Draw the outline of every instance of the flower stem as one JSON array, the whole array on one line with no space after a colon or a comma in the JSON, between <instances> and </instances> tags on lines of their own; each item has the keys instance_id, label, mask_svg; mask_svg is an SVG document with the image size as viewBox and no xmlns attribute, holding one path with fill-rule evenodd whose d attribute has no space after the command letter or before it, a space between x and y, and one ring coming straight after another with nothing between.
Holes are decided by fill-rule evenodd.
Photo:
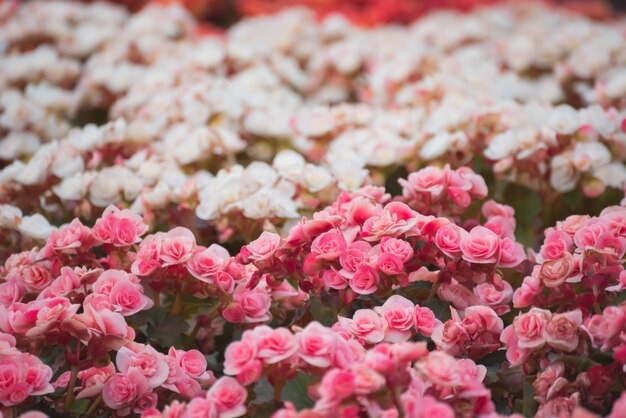
<instances>
[{"instance_id":1,"label":"flower stem","mask_svg":"<svg viewBox=\"0 0 626 418\"><path fill-rule=\"evenodd\" d=\"M181 291L178 291L175 298L174 302L170 311L172 315L178 315L182 312L183 308L183 296Z\"/></svg>"},{"instance_id":2,"label":"flower stem","mask_svg":"<svg viewBox=\"0 0 626 418\"><path fill-rule=\"evenodd\" d=\"M103 398L103 396L101 392L100 394L92 403L86 413L86 417L91 417L102 402Z\"/></svg>"},{"instance_id":3,"label":"flower stem","mask_svg":"<svg viewBox=\"0 0 626 418\"><path fill-rule=\"evenodd\" d=\"M77 380L77 376L79 369L77 366L72 366L71 371L71 375L66 392L66 395L64 403L64 408L67 413L74 399L74 390Z\"/></svg>"}]
</instances>

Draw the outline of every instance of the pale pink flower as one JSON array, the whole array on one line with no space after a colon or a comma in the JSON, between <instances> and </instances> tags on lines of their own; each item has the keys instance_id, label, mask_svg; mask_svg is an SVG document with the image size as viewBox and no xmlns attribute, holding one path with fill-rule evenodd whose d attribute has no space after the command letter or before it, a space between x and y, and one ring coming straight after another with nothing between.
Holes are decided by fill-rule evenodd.
<instances>
[{"instance_id":1,"label":"pale pink flower","mask_svg":"<svg viewBox=\"0 0 626 418\"><path fill-rule=\"evenodd\" d=\"M373 344L380 342L384 339L387 328L387 324L384 318L383 318L374 311L369 309L358 309L355 313L352 319L341 317L338 318L340 325L352 335L363 340L368 343Z\"/></svg>"},{"instance_id":2,"label":"pale pink flower","mask_svg":"<svg viewBox=\"0 0 626 418\"><path fill-rule=\"evenodd\" d=\"M213 401L217 408L220 418L236 418L246 414L246 409L245 402L247 398L247 390L237 382L234 378L228 377L222 377L216 381L207 393L207 398Z\"/></svg>"},{"instance_id":3,"label":"pale pink flower","mask_svg":"<svg viewBox=\"0 0 626 418\"><path fill-rule=\"evenodd\" d=\"M384 340L390 342L395 343L407 341L411 335L411 329L414 323L414 313L415 307L413 303L407 299L399 295L393 295L380 307L376 307L375 311L381 315L385 320L388 326Z\"/></svg>"},{"instance_id":4,"label":"pale pink flower","mask_svg":"<svg viewBox=\"0 0 626 418\"><path fill-rule=\"evenodd\" d=\"M461 242L460 246L464 259L470 262L482 264L487 263L495 263L498 259L498 255L500 248L500 238L492 231L481 226L476 226L468 234L463 236Z\"/></svg>"},{"instance_id":5,"label":"pale pink flower","mask_svg":"<svg viewBox=\"0 0 626 418\"><path fill-rule=\"evenodd\" d=\"M574 351L578 347L579 341L579 328L582 324L582 313L578 308L577 310L559 314L554 314L550 319L547 325L544 329L543 334L546 341L553 348L566 352Z\"/></svg>"}]
</instances>

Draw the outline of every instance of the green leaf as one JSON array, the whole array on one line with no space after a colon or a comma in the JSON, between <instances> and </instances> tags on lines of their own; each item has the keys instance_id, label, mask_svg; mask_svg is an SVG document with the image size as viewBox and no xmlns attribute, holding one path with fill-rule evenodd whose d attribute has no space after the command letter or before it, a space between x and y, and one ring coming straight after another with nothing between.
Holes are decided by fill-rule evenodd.
<instances>
[{"instance_id":1,"label":"green leaf","mask_svg":"<svg viewBox=\"0 0 626 418\"><path fill-rule=\"evenodd\" d=\"M170 314L167 308L161 307L149 310L147 325L147 334L153 339L159 342L162 347L167 347L174 346L178 348L183 348L183 334L189 329L189 325L182 317Z\"/></svg>"},{"instance_id":2,"label":"green leaf","mask_svg":"<svg viewBox=\"0 0 626 418\"><path fill-rule=\"evenodd\" d=\"M296 378L287 382L284 387L281 394L281 400L291 402L297 410L313 407L313 402L308 395L308 389L314 379L312 376L299 372Z\"/></svg>"},{"instance_id":3,"label":"green leaf","mask_svg":"<svg viewBox=\"0 0 626 418\"><path fill-rule=\"evenodd\" d=\"M254 389L254 393L256 397L252 403L253 404L260 405L264 404L273 400L274 394L274 389L266 377L264 377L255 385Z\"/></svg>"},{"instance_id":4,"label":"green leaf","mask_svg":"<svg viewBox=\"0 0 626 418\"><path fill-rule=\"evenodd\" d=\"M524 416L534 416L535 412L537 408L536 400L534 398L534 389L530 382L526 381L523 388L523 405L522 412Z\"/></svg>"},{"instance_id":5,"label":"green leaf","mask_svg":"<svg viewBox=\"0 0 626 418\"><path fill-rule=\"evenodd\" d=\"M84 414L87 410L91 402L87 399L81 399L79 400L74 400L70 406L68 410L68 412L75 414Z\"/></svg>"},{"instance_id":6,"label":"green leaf","mask_svg":"<svg viewBox=\"0 0 626 418\"><path fill-rule=\"evenodd\" d=\"M436 318L443 322L447 321L447 320L451 319L450 304L449 302L446 302L439 299L432 299L422 302L421 306L427 307L431 309L435 315Z\"/></svg>"},{"instance_id":7,"label":"green leaf","mask_svg":"<svg viewBox=\"0 0 626 418\"><path fill-rule=\"evenodd\" d=\"M327 294L323 294L318 297L311 295L310 304L311 313L314 319L315 320L326 326L332 326L337 320L337 314L332 307L332 296Z\"/></svg>"}]
</instances>

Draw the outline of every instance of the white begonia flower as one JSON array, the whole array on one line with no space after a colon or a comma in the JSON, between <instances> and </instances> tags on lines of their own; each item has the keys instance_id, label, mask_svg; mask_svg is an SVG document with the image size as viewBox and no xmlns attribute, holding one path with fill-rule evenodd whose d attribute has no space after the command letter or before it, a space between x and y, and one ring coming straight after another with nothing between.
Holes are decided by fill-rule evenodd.
<instances>
[{"instance_id":1,"label":"white begonia flower","mask_svg":"<svg viewBox=\"0 0 626 418\"><path fill-rule=\"evenodd\" d=\"M307 163L302 173L302 185L311 192L315 193L324 189L330 185L333 179L333 178L329 170L323 167Z\"/></svg>"},{"instance_id":2,"label":"white begonia flower","mask_svg":"<svg viewBox=\"0 0 626 418\"><path fill-rule=\"evenodd\" d=\"M125 179L123 186L123 191L124 199L128 201L132 201L140 195L144 188L144 184L141 178L135 175L132 175Z\"/></svg>"},{"instance_id":3,"label":"white begonia flower","mask_svg":"<svg viewBox=\"0 0 626 418\"><path fill-rule=\"evenodd\" d=\"M166 206L171 200L171 190L169 186L164 182L159 182L155 187L150 190L144 191L138 199L142 199L143 203L149 207L155 209L160 209Z\"/></svg>"},{"instance_id":4,"label":"white begonia flower","mask_svg":"<svg viewBox=\"0 0 626 418\"><path fill-rule=\"evenodd\" d=\"M273 200L278 198L278 193L270 189L264 188L237 203L236 206L242 210L244 217L252 219L262 219L274 217L275 215L272 209Z\"/></svg>"},{"instance_id":5,"label":"white begonia flower","mask_svg":"<svg viewBox=\"0 0 626 418\"><path fill-rule=\"evenodd\" d=\"M282 150L274 158L272 165L279 175L292 181L297 181L299 178L305 166L306 162L302 155L292 150Z\"/></svg>"},{"instance_id":6,"label":"white begonia flower","mask_svg":"<svg viewBox=\"0 0 626 418\"><path fill-rule=\"evenodd\" d=\"M293 218L300 218L300 215L297 210L297 206L292 197L276 191L271 191L273 192L271 197L270 204L273 212L277 217L286 219Z\"/></svg>"},{"instance_id":7,"label":"white begonia flower","mask_svg":"<svg viewBox=\"0 0 626 418\"><path fill-rule=\"evenodd\" d=\"M53 191L60 199L67 201L77 201L83 199L86 195L90 184L96 176L97 174L93 172L78 172L73 175L65 178L57 185L53 187Z\"/></svg>"},{"instance_id":8,"label":"white begonia flower","mask_svg":"<svg viewBox=\"0 0 626 418\"><path fill-rule=\"evenodd\" d=\"M436 135L427 141L421 148L419 154L422 159L429 161L440 157L450 150L450 146L452 145L453 139L452 135L447 132L443 132Z\"/></svg>"},{"instance_id":9,"label":"white begonia flower","mask_svg":"<svg viewBox=\"0 0 626 418\"><path fill-rule=\"evenodd\" d=\"M83 171L85 166L83 158L77 150L70 146L60 146L55 154L51 168L52 174L62 179Z\"/></svg>"},{"instance_id":10,"label":"white begonia flower","mask_svg":"<svg viewBox=\"0 0 626 418\"><path fill-rule=\"evenodd\" d=\"M605 95L611 98L618 98L626 96L626 68L620 68L610 74L604 83L603 87L603 91Z\"/></svg>"},{"instance_id":11,"label":"white begonia flower","mask_svg":"<svg viewBox=\"0 0 626 418\"><path fill-rule=\"evenodd\" d=\"M0 159L9 160L13 160L24 155L31 155L37 150L41 143L39 137L33 133L29 132L11 131L4 138L0 140Z\"/></svg>"},{"instance_id":12,"label":"white begonia flower","mask_svg":"<svg viewBox=\"0 0 626 418\"><path fill-rule=\"evenodd\" d=\"M496 161L507 157L516 153L520 146L521 145L516 131L512 130L495 135L492 139L486 149L484 150L484 154L488 159Z\"/></svg>"},{"instance_id":13,"label":"white begonia flower","mask_svg":"<svg viewBox=\"0 0 626 418\"><path fill-rule=\"evenodd\" d=\"M574 165L568 157L563 155L556 155L551 161L550 183L557 191L564 192L568 192L574 189L578 181L579 174Z\"/></svg>"},{"instance_id":14,"label":"white begonia flower","mask_svg":"<svg viewBox=\"0 0 626 418\"><path fill-rule=\"evenodd\" d=\"M604 165L598 168L593 172L593 176L601 181L606 186L616 188L624 188L626 185L626 168L623 163L617 162Z\"/></svg>"},{"instance_id":15,"label":"white begonia flower","mask_svg":"<svg viewBox=\"0 0 626 418\"><path fill-rule=\"evenodd\" d=\"M318 107L302 110L295 118L295 127L300 134L317 137L325 135L332 131L335 127L335 120L329 108L325 107Z\"/></svg>"},{"instance_id":16,"label":"white begonia flower","mask_svg":"<svg viewBox=\"0 0 626 418\"><path fill-rule=\"evenodd\" d=\"M101 207L105 207L118 202L121 200L121 193L125 180L133 174L126 167L118 166L105 168L96 175L89 187L89 199L94 206Z\"/></svg>"},{"instance_id":17,"label":"white begonia flower","mask_svg":"<svg viewBox=\"0 0 626 418\"><path fill-rule=\"evenodd\" d=\"M606 138L613 134L618 129L618 123L614 113L610 113L606 111L599 105L595 104L583 110L585 120L601 135Z\"/></svg>"},{"instance_id":18,"label":"white begonia flower","mask_svg":"<svg viewBox=\"0 0 626 418\"><path fill-rule=\"evenodd\" d=\"M605 145L599 142L586 142L582 143L580 142L575 145L572 157L572 162L579 171L591 171L609 163L611 160L611 156L610 152Z\"/></svg>"},{"instance_id":19,"label":"white begonia flower","mask_svg":"<svg viewBox=\"0 0 626 418\"><path fill-rule=\"evenodd\" d=\"M11 205L5 204L0 204L0 228L16 229L22 220L22 211L17 207Z\"/></svg>"},{"instance_id":20,"label":"white begonia flower","mask_svg":"<svg viewBox=\"0 0 626 418\"><path fill-rule=\"evenodd\" d=\"M264 187L271 187L278 179L278 173L267 163L258 161L254 161L245 168L243 175L244 188L251 193Z\"/></svg>"},{"instance_id":21,"label":"white begonia flower","mask_svg":"<svg viewBox=\"0 0 626 418\"><path fill-rule=\"evenodd\" d=\"M161 176L163 169L163 164L157 161L153 160L147 160L142 164L137 171L137 175L144 180L145 183L151 185L155 184Z\"/></svg>"},{"instance_id":22,"label":"white begonia flower","mask_svg":"<svg viewBox=\"0 0 626 418\"><path fill-rule=\"evenodd\" d=\"M47 175L48 165L38 158L33 158L26 164L23 167L19 172L15 173L14 178L19 184L26 185L34 185L41 184L45 179Z\"/></svg>"},{"instance_id":23,"label":"white begonia flower","mask_svg":"<svg viewBox=\"0 0 626 418\"><path fill-rule=\"evenodd\" d=\"M577 131L582 125L578 112L571 106L563 104L556 107L549 113L546 122L547 126L560 134L571 134Z\"/></svg>"},{"instance_id":24,"label":"white begonia flower","mask_svg":"<svg viewBox=\"0 0 626 418\"><path fill-rule=\"evenodd\" d=\"M247 114L243 122L243 128L249 132L256 135L268 137L287 137L291 135L291 131L289 123L290 118L289 113L286 109L256 109Z\"/></svg>"},{"instance_id":25,"label":"white begonia flower","mask_svg":"<svg viewBox=\"0 0 626 418\"><path fill-rule=\"evenodd\" d=\"M27 216L23 217L22 221L19 226L19 231L24 235L37 240L46 240L54 229L53 225L52 227L46 218L40 214L33 214L35 215Z\"/></svg>"}]
</instances>

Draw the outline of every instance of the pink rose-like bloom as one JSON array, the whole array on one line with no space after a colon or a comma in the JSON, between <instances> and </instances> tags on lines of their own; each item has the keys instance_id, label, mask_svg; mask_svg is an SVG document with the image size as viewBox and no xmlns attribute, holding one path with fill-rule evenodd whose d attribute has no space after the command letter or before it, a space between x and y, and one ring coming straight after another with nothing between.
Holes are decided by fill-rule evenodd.
<instances>
[{"instance_id":1,"label":"pink rose-like bloom","mask_svg":"<svg viewBox=\"0 0 626 418\"><path fill-rule=\"evenodd\" d=\"M456 257L461 251L461 243L464 237L468 234L465 230L453 223L448 223L442 227L436 232L434 240L435 245L445 254L450 257Z\"/></svg>"},{"instance_id":2,"label":"pink rose-like bloom","mask_svg":"<svg viewBox=\"0 0 626 418\"><path fill-rule=\"evenodd\" d=\"M483 203L481 211L484 217L488 219L497 216L505 217L510 218L514 217L515 211L511 206L500 204L493 200L490 200Z\"/></svg>"},{"instance_id":3,"label":"pink rose-like bloom","mask_svg":"<svg viewBox=\"0 0 626 418\"><path fill-rule=\"evenodd\" d=\"M364 265L360 265L349 280L349 286L355 293L363 295L371 294L377 291L380 280L378 272L370 266Z\"/></svg>"},{"instance_id":4,"label":"pink rose-like bloom","mask_svg":"<svg viewBox=\"0 0 626 418\"><path fill-rule=\"evenodd\" d=\"M258 343L258 357L264 360L266 364L275 364L292 356L296 353L298 348L296 339L290 331L284 328L272 329L268 327L263 328L267 328L267 332L261 337Z\"/></svg>"},{"instance_id":5,"label":"pink rose-like bloom","mask_svg":"<svg viewBox=\"0 0 626 418\"><path fill-rule=\"evenodd\" d=\"M512 268L517 266L526 259L526 257L523 246L520 244L515 242L509 238L505 238L501 240L499 257L497 265L502 268Z\"/></svg>"},{"instance_id":6,"label":"pink rose-like bloom","mask_svg":"<svg viewBox=\"0 0 626 418\"><path fill-rule=\"evenodd\" d=\"M372 241L380 239L385 236L390 236L395 237L412 229L417 223L417 212L413 211L409 206L401 202L393 202L388 204L378 216L372 216L365 221L361 228L361 235L365 240Z\"/></svg>"},{"instance_id":7,"label":"pink rose-like bloom","mask_svg":"<svg viewBox=\"0 0 626 418\"><path fill-rule=\"evenodd\" d=\"M546 260L555 260L561 257L564 252L568 252L571 248L573 242L571 237L565 232L552 227L551 229L547 230L545 239L540 251L541 256Z\"/></svg>"},{"instance_id":8,"label":"pink rose-like bloom","mask_svg":"<svg viewBox=\"0 0 626 418\"><path fill-rule=\"evenodd\" d=\"M146 392L139 397L135 402L133 406L133 412L139 414L140 414L144 411L149 410L157 406L158 400L158 395L154 392Z\"/></svg>"},{"instance_id":9,"label":"pink rose-like bloom","mask_svg":"<svg viewBox=\"0 0 626 418\"><path fill-rule=\"evenodd\" d=\"M414 255L414 251L410 243L404 240L390 237L383 237L380 243L380 249L383 254L389 254L393 255L397 257L404 263L408 262Z\"/></svg>"},{"instance_id":10,"label":"pink rose-like bloom","mask_svg":"<svg viewBox=\"0 0 626 418\"><path fill-rule=\"evenodd\" d=\"M376 392L385 386L386 380L382 375L372 370L366 364L359 364L351 369L355 376L355 385L354 392L358 395L367 395Z\"/></svg>"},{"instance_id":11,"label":"pink rose-like bloom","mask_svg":"<svg viewBox=\"0 0 626 418\"><path fill-rule=\"evenodd\" d=\"M582 312L579 309L561 314L554 314L551 318L544 330L543 334L545 339L550 346L556 349L566 352L574 351L578 347L579 339L578 330L582 323Z\"/></svg>"},{"instance_id":12,"label":"pink rose-like bloom","mask_svg":"<svg viewBox=\"0 0 626 418\"><path fill-rule=\"evenodd\" d=\"M253 262L262 262L270 259L280 247L281 239L279 235L265 231L261 234L259 238L242 248L241 253L244 258Z\"/></svg>"},{"instance_id":13,"label":"pink rose-like bloom","mask_svg":"<svg viewBox=\"0 0 626 418\"><path fill-rule=\"evenodd\" d=\"M626 393L622 393L618 400L614 403L612 408L611 413L607 418L620 418L626 416Z\"/></svg>"},{"instance_id":14,"label":"pink rose-like bloom","mask_svg":"<svg viewBox=\"0 0 626 418\"><path fill-rule=\"evenodd\" d=\"M148 226L143 221L142 217L127 209L121 210L112 205L105 209L101 218L97 220L92 231L95 238L104 243L112 244L117 247L123 247L132 245L140 241L140 236L147 232Z\"/></svg>"},{"instance_id":15,"label":"pink rose-like bloom","mask_svg":"<svg viewBox=\"0 0 626 418\"><path fill-rule=\"evenodd\" d=\"M340 401L350 396L355 391L355 376L352 371L336 369L332 369L324 375L318 389L321 398L315 406L324 409L338 405Z\"/></svg>"},{"instance_id":16,"label":"pink rose-like bloom","mask_svg":"<svg viewBox=\"0 0 626 418\"><path fill-rule=\"evenodd\" d=\"M331 357L333 347L336 336L332 331L317 322L311 322L300 332L296 336L298 348L298 354L303 361L316 367L323 368L328 367L332 364Z\"/></svg>"},{"instance_id":17,"label":"pink rose-like bloom","mask_svg":"<svg viewBox=\"0 0 626 418\"><path fill-rule=\"evenodd\" d=\"M271 298L264 291L258 290L249 290L244 287L238 287L233 294L233 298L241 307L245 315L245 322L250 323L264 322L271 318L269 311L271 304Z\"/></svg>"},{"instance_id":18,"label":"pink rose-like bloom","mask_svg":"<svg viewBox=\"0 0 626 418\"><path fill-rule=\"evenodd\" d=\"M360 265L366 263L368 253L372 250L372 246L368 243L364 241L355 241L347 247L347 249L341 253L339 261L341 266L343 269L342 274L348 273L354 273ZM349 274L348 277L352 276Z\"/></svg>"},{"instance_id":19,"label":"pink rose-like bloom","mask_svg":"<svg viewBox=\"0 0 626 418\"><path fill-rule=\"evenodd\" d=\"M154 236L157 238L159 250L159 259L164 267L167 266L185 263L193 255L196 245L195 237L191 231L186 228L180 227L176 227L165 233L158 233Z\"/></svg>"},{"instance_id":20,"label":"pink rose-like bloom","mask_svg":"<svg viewBox=\"0 0 626 418\"><path fill-rule=\"evenodd\" d=\"M193 418L218 418L219 414L216 403L211 399L199 398L195 398L191 400L187 406L185 411L180 413L180 417L175 417L178 418L186 417Z\"/></svg>"},{"instance_id":21,"label":"pink rose-like bloom","mask_svg":"<svg viewBox=\"0 0 626 418\"><path fill-rule=\"evenodd\" d=\"M511 300L513 293L512 287L509 283L502 279L497 279L492 282L494 283L485 282L475 286L473 291L481 304L492 307L498 314L503 314L510 311L508 304Z\"/></svg>"},{"instance_id":22,"label":"pink rose-like bloom","mask_svg":"<svg viewBox=\"0 0 626 418\"><path fill-rule=\"evenodd\" d=\"M48 239L48 243L54 251L68 252L72 253L77 251L81 247L89 245L92 239L90 229L83 225L77 217L69 224L57 231L52 231Z\"/></svg>"},{"instance_id":23,"label":"pink rose-like bloom","mask_svg":"<svg viewBox=\"0 0 626 418\"><path fill-rule=\"evenodd\" d=\"M237 375L240 373L257 358L257 343L250 331L245 331L240 341L235 341L229 344L226 349L225 352L224 373L231 375Z\"/></svg>"},{"instance_id":24,"label":"pink rose-like bloom","mask_svg":"<svg viewBox=\"0 0 626 418\"><path fill-rule=\"evenodd\" d=\"M144 295L142 286L131 281L121 280L116 283L111 289L109 296L109 302L113 311L118 312L122 315L127 316L132 315L142 310L148 309L152 307L154 303L149 297Z\"/></svg>"},{"instance_id":25,"label":"pink rose-like bloom","mask_svg":"<svg viewBox=\"0 0 626 418\"><path fill-rule=\"evenodd\" d=\"M550 311L537 308L532 308L529 312L517 316L513 321L513 328L518 340L518 344L520 348L535 349L542 347L545 344L546 340L544 331L552 315Z\"/></svg>"},{"instance_id":26,"label":"pink rose-like bloom","mask_svg":"<svg viewBox=\"0 0 626 418\"><path fill-rule=\"evenodd\" d=\"M136 369L130 369L124 373L118 373L110 377L105 383L102 392L104 403L110 408L114 410L122 410L128 408L142 395L148 391L148 384L143 374Z\"/></svg>"},{"instance_id":27,"label":"pink rose-like bloom","mask_svg":"<svg viewBox=\"0 0 626 418\"><path fill-rule=\"evenodd\" d=\"M100 368L93 367L91 368L79 371L78 376L82 383L82 389L77 396L77 399L90 398L94 397L100 394L103 386L109 377L115 374L115 368L112 362L107 366Z\"/></svg>"},{"instance_id":28,"label":"pink rose-like bloom","mask_svg":"<svg viewBox=\"0 0 626 418\"><path fill-rule=\"evenodd\" d=\"M444 171L437 167L427 167L415 172L409 174L406 180L402 178L398 180L403 189L403 195L407 198L419 198L419 193L428 193L434 198L439 196L447 185L446 174Z\"/></svg>"},{"instance_id":29,"label":"pink rose-like bloom","mask_svg":"<svg viewBox=\"0 0 626 418\"><path fill-rule=\"evenodd\" d=\"M21 301L26 294L26 290L25 286L21 283L19 279L15 278L10 278L10 279L0 284L0 304L7 307L16 302Z\"/></svg>"},{"instance_id":30,"label":"pink rose-like bloom","mask_svg":"<svg viewBox=\"0 0 626 418\"><path fill-rule=\"evenodd\" d=\"M342 290L348 287L348 282L344 276L333 268L324 270L322 274L322 279L327 287L331 289Z\"/></svg>"},{"instance_id":31,"label":"pink rose-like bloom","mask_svg":"<svg viewBox=\"0 0 626 418\"><path fill-rule=\"evenodd\" d=\"M427 337L431 336L434 328L439 322L436 318L434 312L430 308L417 306L416 304L414 314L414 326L416 331L423 335Z\"/></svg>"},{"instance_id":32,"label":"pink rose-like bloom","mask_svg":"<svg viewBox=\"0 0 626 418\"><path fill-rule=\"evenodd\" d=\"M551 288L558 287L566 281L574 269L574 258L570 252L564 252L560 258L543 262L541 266L539 274L544 285Z\"/></svg>"},{"instance_id":33,"label":"pink rose-like bloom","mask_svg":"<svg viewBox=\"0 0 626 418\"><path fill-rule=\"evenodd\" d=\"M507 361L509 361L513 367L521 364L529 357L532 352L532 349L520 348L518 344L520 342L515 334L515 331L513 325L510 325L503 330L500 336L500 341L505 345L507 349L506 354Z\"/></svg>"},{"instance_id":34,"label":"pink rose-like bloom","mask_svg":"<svg viewBox=\"0 0 626 418\"><path fill-rule=\"evenodd\" d=\"M206 370L207 368L207 362L205 357L200 351L192 349L187 351L181 350L177 350L172 346L168 352L168 356L173 357L178 360L180 368L191 377L202 382L207 382L213 378L212 372Z\"/></svg>"},{"instance_id":35,"label":"pink rose-like bloom","mask_svg":"<svg viewBox=\"0 0 626 418\"><path fill-rule=\"evenodd\" d=\"M338 229L333 229L318 236L311 244L311 252L315 253L317 258L330 261L339 258L341 252L347 248L347 244L344 235Z\"/></svg>"},{"instance_id":36,"label":"pink rose-like bloom","mask_svg":"<svg viewBox=\"0 0 626 418\"><path fill-rule=\"evenodd\" d=\"M26 291L30 293L39 293L49 286L52 281L52 277L50 271L40 264L32 264L20 269L19 278Z\"/></svg>"},{"instance_id":37,"label":"pink rose-like bloom","mask_svg":"<svg viewBox=\"0 0 626 418\"><path fill-rule=\"evenodd\" d=\"M387 332L384 339L386 341L394 343L407 341L411 335L411 329L414 323L414 311L415 307L413 303L407 299L399 295L393 295L380 307L376 307L374 310L384 318L388 325Z\"/></svg>"},{"instance_id":38,"label":"pink rose-like bloom","mask_svg":"<svg viewBox=\"0 0 626 418\"><path fill-rule=\"evenodd\" d=\"M454 357L442 351L434 351L414 365L423 376L425 380L430 381L438 385L445 387L453 387L458 386L461 382L457 362Z\"/></svg>"},{"instance_id":39,"label":"pink rose-like bloom","mask_svg":"<svg viewBox=\"0 0 626 418\"><path fill-rule=\"evenodd\" d=\"M219 413L219 418L236 418L245 414L246 412L245 402L247 398L247 390L232 377L222 377L216 381L207 394L207 399L212 400L215 404Z\"/></svg>"},{"instance_id":40,"label":"pink rose-like bloom","mask_svg":"<svg viewBox=\"0 0 626 418\"><path fill-rule=\"evenodd\" d=\"M207 283L212 284L215 276L225 268L230 260L230 256L227 250L219 245L213 243L209 248L203 249L202 247L198 247L192 257L186 262L186 266L191 275L200 280Z\"/></svg>"},{"instance_id":41,"label":"pink rose-like bloom","mask_svg":"<svg viewBox=\"0 0 626 418\"><path fill-rule=\"evenodd\" d=\"M387 324L385 320L373 310L367 309L358 309L355 313L352 319L342 317L338 317L339 324L352 335L363 340L368 343L373 344L380 342L384 339L387 328Z\"/></svg>"},{"instance_id":42,"label":"pink rose-like bloom","mask_svg":"<svg viewBox=\"0 0 626 418\"><path fill-rule=\"evenodd\" d=\"M119 370L123 373L127 373L131 370L137 370L145 377L148 388L153 389L162 385L167 379L169 372L168 366L164 359L164 355L158 352L152 347L148 345L144 345L133 343L130 348L126 347L121 347L118 351L116 359L116 364Z\"/></svg>"},{"instance_id":43,"label":"pink rose-like bloom","mask_svg":"<svg viewBox=\"0 0 626 418\"><path fill-rule=\"evenodd\" d=\"M383 253L378 257L377 264L377 268L385 274L390 275L396 275L402 273L404 270L404 266L402 260L398 257L392 254L387 253Z\"/></svg>"},{"instance_id":44,"label":"pink rose-like bloom","mask_svg":"<svg viewBox=\"0 0 626 418\"><path fill-rule=\"evenodd\" d=\"M532 276L528 276L523 279L522 285L515 290L513 296L513 306L518 309L521 308L526 307L531 305L535 297L539 295L543 288L541 281L537 278Z\"/></svg>"},{"instance_id":45,"label":"pink rose-like bloom","mask_svg":"<svg viewBox=\"0 0 626 418\"><path fill-rule=\"evenodd\" d=\"M411 418L455 418L454 410L448 405L446 403L440 402L431 396L427 395L422 398L419 402L415 403L416 407L412 409Z\"/></svg>"},{"instance_id":46,"label":"pink rose-like bloom","mask_svg":"<svg viewBox=\"0 0 626 418\"><path fill-rule=\"evenodd\" d=\"M467 235L463 236L460 246L464 259L469 262L483 264L495 263L498 258L498 254L500 247L500 238L492 231L481 226L476 226Z\"/></svg>"},{"instance_id":47,"label":"pink rose-like bloom","mask_svg":"<svg viewBox=\"0 0 626 418\"><path fill-rule=\"evenodd\" d=\"M593 218L588 221L579 229L578 229L574 235L574 243L581 251L589 248L595 248L599 237L610 230L611 224L603 218Z\"/></svg>"}]
</instances>

